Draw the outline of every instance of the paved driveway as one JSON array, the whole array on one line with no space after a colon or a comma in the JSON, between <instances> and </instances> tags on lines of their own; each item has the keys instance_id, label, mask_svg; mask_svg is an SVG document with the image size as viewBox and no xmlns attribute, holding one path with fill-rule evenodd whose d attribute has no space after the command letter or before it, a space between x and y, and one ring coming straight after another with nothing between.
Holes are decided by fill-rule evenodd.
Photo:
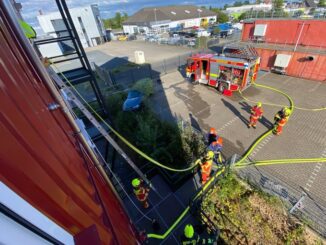
<instances>
[{"instance_id":1,"label":"paved driveway","mask_svg":"<svg viewBox=\"0 0 326 245\"><path fill-rule=\"evenodd\" d=\"M264 105L264 118L256 129L248 129L246 125L249 117L249 109L252 104L245 101L238 95L231 98L224 97L217 93L215 89L200 85L194 86L185 81L179 73L175 72L164 76L161 84L156 85L157 92L153 98L153 108L164 120L173 120L177 118L189 121L195 127L205 132L211 127L215 127L220 135L224 138L224 146L223 153L226 159L236 153L240 155L262 134L272 125L274 115L281 107ZM289 164L260 167L248 167L239 173L251 181L271 192L280 195L289 205L294 205L304 192L306 196L303 202L303 208L295 213L299 216L304 217L308 223L326 236L326 163L304 163L300 164ZM283 134L278 137L271 135L264 139L249 156L251 160L283 159L290 158L311 158L326 157L326 111L315 112L296 109L285 128ZM299 107L314 108L326 106L326 84L318 82L267 73L258 78L259 83L278 88L289 94L293 98L295 105ZM285 105L290 104L284 96L266 89L254 87L250 87L243 94L252 100Z\"/></svg>"}]
</instances>

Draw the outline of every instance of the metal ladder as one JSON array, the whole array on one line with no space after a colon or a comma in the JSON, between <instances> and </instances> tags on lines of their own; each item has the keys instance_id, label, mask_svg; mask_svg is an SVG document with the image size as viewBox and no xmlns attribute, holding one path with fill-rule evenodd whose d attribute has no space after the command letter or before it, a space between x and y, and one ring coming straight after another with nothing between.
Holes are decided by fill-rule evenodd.
<instances>
[{"instance_id":1,"label":"metal ladder","mask_svg":"<svg viewBox=\"0 0 326 245\"><path fill-rule=\"evenodd\" d=\"M34 40L33 43L39 54L41 53L40 47L43 45L54 44L56 43L62 50L62 54L45 58L51 59L53 64L64 64L64 62L77 61L78 65L78 68L72 68L65 71L63 73L71 82L74 85L80 84L84 83L89 82L94 93L95 97L92 102L97 102L99 106L100 111L102 111L105 115L107 112L105 108L104 100L97 82L93 74L92 69L80 40L65 0L54 0L58 8L63 24L63 28L56 29L49 38L43 39ZM63 46L64 47L68 47L70 50L64 50ZM58 75L63 79L62 74Z\"/></svg>"},{"instance_id":2,"label":"metal ladder","mask_svg":"<svg viewBox=\"0 0 326 245\"><path fill-rule=\"evenodd\" d=\"M123 158L138 175L155 191L156 190L146 176L136 165L128 156L125 152L117 143L110 134L110 133L106 131L104 127L100 124L88 110L75 94L72 90L72 88L67 86L58 75L51 67L48 67L48 72L57 86L61 93L65 101L70 105L72 104L76 106L101 134L112 146Z\"/></svg>"}]
</instances>

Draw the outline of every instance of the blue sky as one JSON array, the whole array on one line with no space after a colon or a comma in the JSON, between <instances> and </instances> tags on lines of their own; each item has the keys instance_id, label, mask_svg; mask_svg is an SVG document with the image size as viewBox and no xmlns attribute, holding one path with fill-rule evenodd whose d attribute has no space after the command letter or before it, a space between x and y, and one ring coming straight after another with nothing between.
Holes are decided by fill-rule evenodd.
<instances>
[{"instance_id":1,"label":"blue sky","mask_svg":"<svg viewBox=\"0 0 326 245\"><path fill-rule=\"evenodd\" d=\"M146 7L168 5L181 5L183 4L200 5L219 7L224 6L224 4L234 2L234 0L179 0L167 0L163 1L147 0L66 0L68 7L70 8L86 6L92 4L98 4L102 18L106 18L111 17L117 12L125 12L130 15L142 8ZM44 14L57 11L55 0L18 0L16 1L22 3L23 8L22 13L25 20L35 27L36 31L39 31L39 25L36 18L40 9Z\"/></svg>"}]
</instances>

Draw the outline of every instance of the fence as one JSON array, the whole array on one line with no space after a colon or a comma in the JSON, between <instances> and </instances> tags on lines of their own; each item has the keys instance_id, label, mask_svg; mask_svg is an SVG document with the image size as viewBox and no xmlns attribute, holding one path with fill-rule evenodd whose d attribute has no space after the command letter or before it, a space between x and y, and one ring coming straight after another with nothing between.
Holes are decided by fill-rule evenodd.
<instances>
[{"instance_id":1,"label":"fence","mask_svg":"<svg viewBox=\"0 0 326 245\"><path fill-rule=\"evenodd\" d=\"M293 12L289 12L273 10L268 12L262 11L253 10L245 13L245 19L255 19L259 18L260 19L264 18L269 19L300 19L304 20L309 19L318 19L325 20L326 18L326 14L324 13L313 13L310 15L306 15L302 13L304 12L299 11Z\"/></svg>"}]
</instances>

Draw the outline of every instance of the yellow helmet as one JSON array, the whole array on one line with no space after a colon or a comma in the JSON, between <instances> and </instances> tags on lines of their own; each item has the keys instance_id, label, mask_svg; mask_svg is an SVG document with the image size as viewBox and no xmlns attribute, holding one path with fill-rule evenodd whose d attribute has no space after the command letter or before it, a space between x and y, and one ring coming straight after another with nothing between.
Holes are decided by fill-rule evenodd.
<instances>
[{"instance_id":1,"label":"yellow helmet","mask_svg":"<svg viewBox=\"0 0 326 245\"><path fill-rule=\"evenodd\" d=\"M259 101L257 104L257 107L261 107L262 105L261 101L260 103Z\"/></svg>"},{"instance_id":2,"label":"yellow helmet","mask_svg":"<svg viewBox=\"0 0 326 245\"><path fill-rule=\"evenodd\" d=\"M134 178L132 181L132 186L136 188L139 186L141 182L139 178Z\"/></svg>"},{"instance_id":3,"label":"yellow helmet","mask_svg":"<svg viewBox=\"0 0 326 245\"><path fill-rule=\"evenodd\" d=\"M214 152L212 151L208 151L205 157L207 159L213 159L214 155Z\"/></svg>"},{"instance_id":4,"label":"yellow helmet","mask_svg":"<svg viewBox=\"0 0 326 245\"><path fill-rule=\"evenodd\" d=\"M286 106L283 110L283 111L285 115L285 116L289 116L291 114L291 110L287 107Z\"/></svg>"},{"instance_id":5,"label":"yellow helmet","mask_svg":"<svg viewBox=\"0 0 326 245\"><path fill-rule=\"evenodd\" d=\"M187 224L185 227L184 232L185 237L188 238L192 238L194 235L194 229L192 225L191 224Z\"/></svg>"}]
</instances>

